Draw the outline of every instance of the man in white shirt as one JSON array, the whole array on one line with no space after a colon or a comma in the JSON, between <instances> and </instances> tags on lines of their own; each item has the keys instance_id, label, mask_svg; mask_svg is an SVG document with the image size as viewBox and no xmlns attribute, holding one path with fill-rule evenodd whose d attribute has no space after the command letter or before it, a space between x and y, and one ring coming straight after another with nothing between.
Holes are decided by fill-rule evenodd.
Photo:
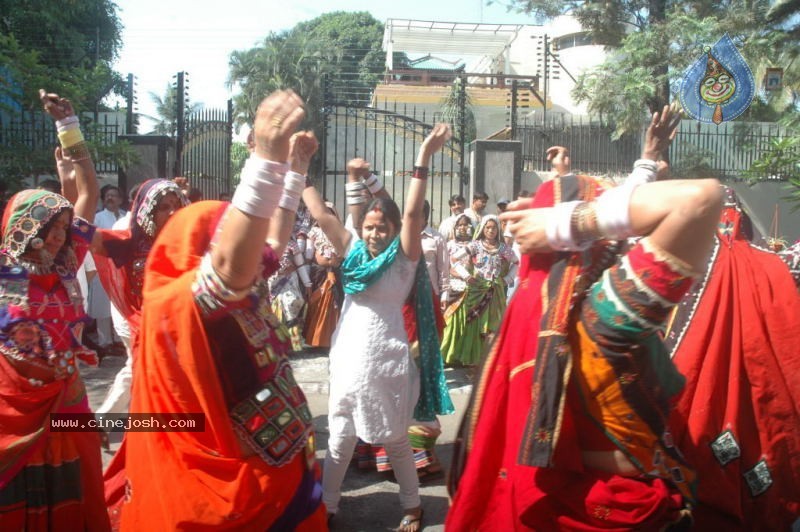
<instances>
[{"instance_id":1,"label":"man in white shirt","mask_svg":"<svg viewBox=\"0 0 800 532\"><path fill-rule=\"evenodd\" d=\"M482 218L490 196L484 192L476 192L473 196L471 207L465 210L464 213L472 220L474 227L479 227Z\"/></svg>"},{"instance_id":2,"label":"man in white shirt","mask_svg":"<svg viewBox=\"0 0 800 532\"><path fill-rule=\"evenodd\" d=\"M454 228L458 216L464 212L466 202L464 197L456 193L455 195L451 196L448 202L450 209L450 216L441 221L438 231L446 241L454 238Z\"/></svg>"},{"instance_id":3,"label":"man in white shirt","mask_svg":"<svg viewBox=\"0 0 800 532\"><path fill-rule=\"evenodd\" d=\"M118 187L109 184L102 187L101 192L101 200L105 209L95 214L94 225L100 228L111 229L115 222L127 213L121 208L122 204L122 198Z\"/></svg>"},{"instance_id":4,"label":"man in white shirt","mask_svg":"<svg viewBox=\"0 0 800 532\"><path fill-rule=\"evenodd\" d=\"M435 294L439 299L442 310L446 305L448 297L449 279L449 258L445 238L429 224L430 210L430 205L426 199L423 206L426 225L421 234L421 245L432 287Z\"/></svg>"},{"instance_id":5,"label":"man in white shirt","mask_svg":"<svg viewBox=\"0 0 800 532\"><path fill-rule=\"evenodd\" d=\"M98 277L94 277L90 282L88 295L89 305L89 315L95 319L97 330L96 334L97 344L101 347L110 346L114 341L111 317L111 305L108 297ZM98 228L111 229L117 220L121 219L126 213L121 207L122 199L118 186L108 184L101 188L101 199L104 206L103 210L96 213L94 223Z\"/></svg>"}]
</instances>

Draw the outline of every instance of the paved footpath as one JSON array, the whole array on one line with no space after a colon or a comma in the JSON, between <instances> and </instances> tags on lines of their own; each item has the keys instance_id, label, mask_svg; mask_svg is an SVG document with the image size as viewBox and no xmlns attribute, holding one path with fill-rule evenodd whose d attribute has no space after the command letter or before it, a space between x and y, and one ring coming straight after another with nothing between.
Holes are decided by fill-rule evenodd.
<instances>
[{"instance_id":1,"label":"paved footpath","mask_svg":"<svg viewBox=\"0 0 800 532\"><path fill-rule=\"evenodd\" d=\"M332 527L333 531L384 531L396 528L402 516L399 505L397 485L377 472L361 472L351 465L343 485L343 495L338 514ZM301 353L292 357L292 365L295 371L295 377L307 396L318 436L318 460L323 460L327 443L328 357L312 353ZM437 453L446 470L451 462L452 445L472 388L468 371L461 369L446 369L446 376L456 410L455 414L441 417L442 434L438 440ZM420 490L424 512L424 531L444 531L444 522L449 502L444 477L422 482ZM101 403L108 388L124 362L124 357L108 357L102 361L100 367L82 370L92 408L97 408ZM103 458L106 465L119 445L120 434L111 434L111 452L104 451Z\"/></svg>"}]
</instances>

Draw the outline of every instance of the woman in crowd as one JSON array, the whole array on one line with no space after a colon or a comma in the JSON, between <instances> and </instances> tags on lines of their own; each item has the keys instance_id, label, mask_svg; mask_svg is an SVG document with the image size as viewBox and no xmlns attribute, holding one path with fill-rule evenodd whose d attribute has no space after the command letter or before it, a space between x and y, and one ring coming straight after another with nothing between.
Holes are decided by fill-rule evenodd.
<instances>
[{"instance_id":1,"label":"woman in crowd","mask_svg":"<svg viewBox=\"0 0 800 532\"><path fill-rule=\"evenodd\" d=\"M641 158L624 184L613 189L590 177L571 174L566 149L558 148L551 158L559 176L541 186L533 202L514 202L504 214L524 257L520 285L506 314L497 342L484 360L469 411L462 424L449 481L453 503L446 525L449 530L491 528L501 530L663 530L670 526L688 527L695 475L680 454L668 426L672 403L683 382L662 344L660 333L669 313L705 265L721 210L721 193L718 181L697 179L655 182L658 160L674 136L679 118L667 107L662 113L655 113L646 134ZM621 246L630 236L645 236L624 253Z\"/></svg>"},{"instance_id":2,"label":"woman in crowd","mask_svg":"<svg viewBox=\"0 0 800 532\"><path fill-rule=\"evenodd\" d=\"M121 337L126 349L126 364L117 375L98 413L114 412L121 413L127 412L130 399L130 388L133 359L132 345L138 333L141 316L142 296L145 263L154 241L172 214L190 202L174 181L163 179L153 179L142 183L134 200L127 230L99 230L100 239L95 239L92 249L99 277L115 308L124 316L128 323L129 335Z\"/></svg>"},{"instance_id":3,"label":"woman in crowd","mask_svg":"<svg viewBox=\"0 0 800 532\"><path fill-rule=\"evenodd\" d=\"M290 338L293 352L301 351L303 347L303 329L306 305L306 293L311 287L311 281L309 273L309 267L305 262L305 257L297 241L297 235L294 231L279 262L279 269L269 279L269 289L274 314L281 323L284 334Z\"/></svg>"},{"instance_id":4,"label":"woman in crowd","mask_svg":"<svg viewBox=\"0 0 800 532\"><path fill-rule=\"evenodd\" d=\"M800 299L789 271L776 254L753 245L753 230L747 213L731 189L727 189L725 203L716 234L714 250L705 275L681 301L665 335L665 344L677 368L686 379L686 385L675 406L677 414L671 425L676 445L698 472L697 504L693 511L694 523L698 530L789 530L800 515L800 356L796 344L800 331Z\"/></svg>"},{"instance_id":5,"label":"woman in crowd","mask_svg":"<svg viewBox=\"0 0 800 532\"><path fill-rule=\"evenodd\" d=\"M319 225L315 223L308 236L306 257L310 255L313 260L311 277L313 290L308 302L307 314L305 325L305 340L307 345L314 348L329 348L331 344L331 338L338 321L343 297L339 269L342 259ZM339 219L333 203L325 202L328 213Z\"/></svg>"},{"instance_id":6,"label":"woman in crowd","mask_svg":"<svg viewBox=\"0 0 800 532\"><path fill-rule=\"evenodd\" d=\"M127 497L122 509L122 530L173 530L179 528L249 530L324 530L325 518L315 464L313 427L306 399L295 382L286 354L288 346L276 330L277 323L269 307L267 279L275 270L289 237L305 180L286 176L290 160L293 169L305 174L313 150L304 151L304 157L296 157L289 139L304 116L301 100L291 91L278 91L265 99L258 108L255 123L255 153L249 158L231 203L199 202L179 211L160 233L146 265L140 341L133 381L131 412L202 414L204 430L176 432L132 432L127 435Z\"/></svg>"},{"instance_id":7,"label":"woman in crowd","mask_svg":"<svg viewBox=\"0 0 800 532\"><path fill-rule=\"evenodd\" d=\"M490 343L499 328L506 305L506 287L515 281L518 260L511 248L507 246L500 235L500 220L494 215L484 215L472 242L462 248L461 253L466 253L472 266L472 274L467 280L467 286L463 298L449 317L442 342L442 353L447 364L470 366L477 364L480 360L486 344ZM456 264L460 264L465 258L457 252L452 259ZM462 271L458 275L463 276L464 271L456 266L454 269Z\"/></svg>"},{"instance_id":8,"label":"woman in crowd","mask_svg":"<svg viewBox=\"0 0 800 532\"><path fill-rule=\"evenodd\" d=\"M419 485L407 432L412 419L434 419L435 415L452 412L439 355L430 358L428 349L422 349L417 369L411 357L403 316L403 305L413 288L421 346L438 347L433 315L430 281L423 261L420 237L424 224L423 210L428 164L432 155L442 147L450 135L449 127L439 124L421 145L402 216L395 202L384 198L375 199L361 212L366 200L363 193L368 187L374 196L382 187L376 175L370 175L362 184L360 172L350 168L346 189L349 209L356 223L358 238L327 212L317 192L310 186L304 196L306 204L340 255L346 257L342 265L345 298L340 319L333 337L330 358L329 439L323 478L323 499L331 517L338 512L342 483L358 439L384 445L398 480L403 517L399 529L404 532L415 532L421 529L422 510L419 495Z\"/></svg>"},{"instance_id":9,"label":"woman in crowd","mask_svg":"<svg viewBox=\"0 0 800 532\"><path fill-rule=\"evenodd\" d=\"M108 530L109 524L103 500L102 469L99 434L95 431L59 432L51 426L51 414L91 414L85 388L77 370L76 359L85 355L93 356L79 342L83 325L87 320L76 275L94 234L93 220L98 196L98 188L93 165L70 101L39 91L44 108L55 120L64 157L73 165L61 187L66 197L40 190L27 190L14 195L3 214L3 239L0 256L0 427L0 530Z\"/></svg>"}]
</instances>

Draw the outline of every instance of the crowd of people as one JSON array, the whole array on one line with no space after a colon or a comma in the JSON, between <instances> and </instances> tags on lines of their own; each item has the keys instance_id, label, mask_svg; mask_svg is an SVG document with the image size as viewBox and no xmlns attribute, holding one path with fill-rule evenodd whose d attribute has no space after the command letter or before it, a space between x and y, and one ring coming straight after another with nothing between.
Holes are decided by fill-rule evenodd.
<instances>
[{"instance_id":1,"label":"crowd of people","mask_svg":"<svg viewBox=\"0 0 800 532\"><path fill-rule=\"evenodd\" d=\"M444 473L434 446L442 428L437 417L455 412L444 374L445 365L476 369L473 394L458 436L447 485L452 498L447 530L588 530L787 529L800 513L800 358L790 344L800 329L799 243L777 252L758 248L745 211L733 193L712 179L667 180L666 154L681 116L672 106L652 115L641 156L621 186L572 172L567 148L547 150L555 174L534 193L496 200L497 214L487 212L488 194L476 191L469 208L460 194L449 198L450 215L433 229L427 186L429 161L452 136L448 124L436 124L421 144L401 209L363 158L347 163L346 219L318 193L308 173L319 144L312 131L297 131L305 115L302 99L288 89L268 95L258 107L240 184L227 201L197 201L185 180L150 179L135 187L126 213L119 187L99 187L92 158L69 100L41 91L43 109L55 120L59 141L54 163L60 181L14 195L4 210L0 256L0 530L171 530L176 529L323 530L336 525L343 482L351 461L393 473L398 483L401 532L421 531L424 517L419 481ZM97 352L116 335L124 345L126 361L97 412L202 416L203 431L129 431L107 469L101 469L102 431L57 431L52 419L92 413L81 377L82 364L98 364ZM319 348L329 355L328 443L323 466L318 465L311 411L289 363L293 352ZM93 311L96 337L85 334ZM93 308L108 305L108 317Z\"/></svg>"}]
</instances>

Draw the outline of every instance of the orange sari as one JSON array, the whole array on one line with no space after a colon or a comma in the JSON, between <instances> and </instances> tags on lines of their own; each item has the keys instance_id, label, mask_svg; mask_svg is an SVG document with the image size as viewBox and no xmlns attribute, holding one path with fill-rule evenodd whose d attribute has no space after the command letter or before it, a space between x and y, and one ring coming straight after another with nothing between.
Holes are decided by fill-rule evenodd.
<instances>
[{"instance_id":1,"label":"orange sari","mask_svg":"<svg viewBox=\"0 0 800 532\"><path fill-rule=\"evenodd\" d=\"M284 513L293 508L295 495L308 479L308 455L300 452L282 466L273 466L246 448L234 429L223 388L227 376L220 373L192 287L202 257L226 205L219 202L201 202L183 209L173 216L156 241L146 266L140 343L134 374L131 412L169 413L202 413L205 417L205 432L130 432L127 436L127 459L128 497L122 509L122 528L129 530L213 529L264 530L280 527ZM291 524L298 530L326 530L324 505L319 505L304 512L305 521Z\"/></svg>"}]
</instances>

